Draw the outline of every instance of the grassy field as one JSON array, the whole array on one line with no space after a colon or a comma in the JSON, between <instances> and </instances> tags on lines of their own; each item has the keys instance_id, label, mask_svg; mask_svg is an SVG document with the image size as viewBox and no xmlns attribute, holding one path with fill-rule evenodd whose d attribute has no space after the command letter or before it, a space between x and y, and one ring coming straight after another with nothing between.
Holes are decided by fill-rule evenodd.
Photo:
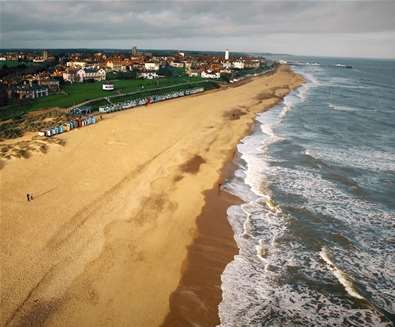
<instances>
[{"instance_id":1,"label":"grassy field","mask_svg":"<svg viewBox=\"0 0 395 327\"><path fill-rule=\"evenodd\" d=\"M167 94L171 92L184 90L198 87L202 87L206 90L209 90L218 87L217 83L210 81L209 82L205 81L195 83L187 84L171 86L166 88L153 90L148 90L139 92L135 94L119 96L120 97L114 97L110 99L112 103L118 103L128 101L128 100L139 99L150 96L155 95ZM94 110L99 108L100 105L96 104L101 100L99 100L92 103L92 107Z\"/></svg>"},{"instance_id":2,"label":"grassy field","mask_svg":"<svg viewBox=\"0 0 395 327\"><path fill-rule=\"evenodd\" d=\"M20 65L24 65L28 67L29 66L33 65L34 63L30 61L15 61L7 60L5 61L0 61L0 68L3 68L3 66L8 66L6 67L12 68L16 67Z\"/></svg>"},{"instance_id":3,"label":"grassy field","mask_svg":"<svg viewBox=\"0 0 395 327\"><path fill-rule=\"evenodd\" d=\"M43 109L56 107L65 108L78 104L85 101L106 96L128 93L130 92L145 91L151 89L169 86L181 83L194 82L202 80L200 77L193 78L185 77L174 77L170 78L165 78L154 80L115 80L111 81L115 87L115 91L103 91L102 86L103 82L87 83L76 83L65 86L61 93L40 98L26 103L12 104L0 109L0 120L12 118L27 112Z\"/></svg>"}]
</instances>

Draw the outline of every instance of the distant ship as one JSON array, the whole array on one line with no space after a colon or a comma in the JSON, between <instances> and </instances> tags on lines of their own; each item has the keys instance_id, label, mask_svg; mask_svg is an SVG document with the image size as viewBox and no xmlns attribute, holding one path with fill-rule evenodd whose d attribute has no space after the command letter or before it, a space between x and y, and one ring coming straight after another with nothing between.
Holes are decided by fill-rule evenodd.
<instances>
[{"instance_id":1,"label":"distant ship","mask_svg":"<svg viewBox=\"0 0 395 327\"><path fill-rule=\"evenodd\" d=\"M337 64L334 66L342 68L346 68L350 69L353 67L351 65Z\"/></svg>"}]
</instances>

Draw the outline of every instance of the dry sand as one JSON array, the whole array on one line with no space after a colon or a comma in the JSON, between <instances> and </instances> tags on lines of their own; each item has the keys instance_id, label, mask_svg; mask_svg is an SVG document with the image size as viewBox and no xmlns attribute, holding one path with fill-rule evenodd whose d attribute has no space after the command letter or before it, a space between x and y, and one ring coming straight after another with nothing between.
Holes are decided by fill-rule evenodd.
<instances>
[{"instance_id":1,"label":"dry sand","mask_svg":"<svg viewBox=\"0 0 395 327\"><path fill-rule=\"evenodd\" d=\"M202 95L179 99L110 115L98 124L63 134L60 138L67 142L65 146L50 145L47 154L37 152L28 159L10 159L1 170L1 235L0 239L1 283L0 326L160 326L169 312L169 297L179 284L183 262L187 255L187 247L196 236L196 221L205 203L204 191L215 187L221 169L241 137L247 133L256 113L274 105L288 92L302 83L302 78L283 67L270 76L256 78L244 85ZM26 202L26 192L34 192L33 202Z\"/></svg>"}]
</instances>

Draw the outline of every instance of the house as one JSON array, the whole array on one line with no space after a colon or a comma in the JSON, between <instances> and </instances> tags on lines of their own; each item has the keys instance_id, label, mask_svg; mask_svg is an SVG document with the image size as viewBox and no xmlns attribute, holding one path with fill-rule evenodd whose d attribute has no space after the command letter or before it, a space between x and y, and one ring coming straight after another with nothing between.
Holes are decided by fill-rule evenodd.
<instances>
[{"instance_id":1,"label":"house","mask_svg":"<svg viewBox=\"0 0 395 327\"><path fill-rule=\"evenodd\" d=\"M76 61L68 61L66 64L67 67L74 68L85 68L87 64L86 62Z\"/></svg>"},{"instance_id":2,"label":"house","mask_svg":"<svg viewBox=\"0 0 395 327\"><path fill-rule=\"evenodd\" d=\"M90 68L82 68L76 72L77 77L77 81L82 82L84 82L84 80L89 80L102 81L106 79L106 72L104 69Z\"/></svg>"},{"instance_id":3,"label":"house","mask_svg":"<svg viewBox=\"0 0 395 327\"><path fill-rule=\"evenodd\" d=\"M115 71L123 71L123 72L127 70L128 62L119 60L108 60L106 63L105 67L110 70Z\"/></svg>"},{"instance_id":4,"label":"house","mask_svg":"<svg viewBox=\"0 0 395 327\"><path fill-rule=\"evenodd\" d=\"M67 82L73 83L77 81L78 80L77 73L78 69L68 68L63 72L62 76L64 81Z\"/></svg>"},{"instance_id":5,"label":"house","mask_svg":"<svg viewBox=\"0 0 395 327\"><path fill-rule=\"evenodd\" d=\"M159 78L159 76L156 72L152 72L144 71L146 72L142 72L138 74L138 78L149 79L154 79Z\"/></svg>"},{"instance_id":6,"label":"house","mask_svg":"<svg viewBox=\"0 0 395 327\"><path fill-rule=\"evenodd\" d=\"M35 85L29 86L31 85L25 84L24 85L20 85L15 87L14 91L18 99L34 99L45 96L48 96L48 88L46 87Z\"/></svg>"},{"instance_id":7,"label":"house","mask_svg":"<svg viewBox=\"0 0 395 327\"><path fill-rule=\"evenodd\" d=\"M54 92L56 92L60 90L60 84L59 80L49 79L43 79L45 80L40 80L39 83L40 86L47 87L49 91Z\"/></svg>"},{"instance_id":8,"label":"house","mask_svg":"<svg viewBox=\"0 0 395 327\"><path fill-rule=\"evenodd\" d=\"M252 59L254 60L246 60L244 64L244 68L249 69L256 69L260 67L260 61L256 59Z\"/></svg>"},{"instance_id":9,"label":"house","mask_svg":"<svg viewBox=\"0 0 395 327\"><path fill-rule=\"evenodd\" d=\"M230 62L226 61L227 62L223 62L222 65L224 69L230 69L232 65Z\"/></svg>"},{"instance_id":10,"label":"house","mask_svg":"<svg viewBox=\"0 0 395 327\"><path fill-rule=\"evenodd\" d=\"M237 69L244 69L245 67L245 65L243 61L236 61L232 62L232 68Z\"/></svg>"},{"instance_id":11,"label":"house","mask_svg":"<svg viewBox=\"0 0 395 327\"><path fill-rule=\"evenodd\" d=\"M201 77L204 78L215 79L219 79L220 77L220 72L215 72L211 70L205 70L201 72Z\"/></svg>"},{"instance_id":12,"label":"house","mask_svg":"<svg viewBox=\"0 0 395 327\"><path fill-rule=\"evenodd\" d=\"M158 71L160 67L159 68L159 63L151 62L148 62L144 63L144 66L145 70L150 71Z\"/></svg>"}]
</instances>

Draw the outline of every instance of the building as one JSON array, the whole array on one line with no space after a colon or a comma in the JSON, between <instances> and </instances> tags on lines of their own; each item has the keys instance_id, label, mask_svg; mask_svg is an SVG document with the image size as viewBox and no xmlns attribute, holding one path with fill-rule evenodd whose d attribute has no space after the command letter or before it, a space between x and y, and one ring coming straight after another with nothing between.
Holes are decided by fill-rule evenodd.
<instances>
[{"instance_id":1,"label":"building","mask_svg":"<svg viewBox=\"0 0 395 327\"><path fill-rule=\"evenodd\" d=\"M148 71L144 72L138 73L138 78L147 79L149 79L150 80L159 78L159 75L155 72L151 72Z\"/></svg>"},{"instance_id":2,"label":"building","mask_svg":"<svg viewBox=\"0 0 395 327\"><path fill-rule=\"evenodd\" d=\"M76 82L78 77L77 76L77 71L79 70L72 68L68 68L63 72L62 77L65 82L69 82L72 83Z\"/></svg>"},{"instance_id":3,"label":"building","mask_svg":"<svg viewBox=\"0 0 395 327\"><path fill-rule=\"evenodd\" d=\"M237 69L244 69L245 67L245 65L243 61L236 61L232 62L232 68Z\"/></svg>"},{"instance_id":4,"label":"building","mask_svg":"<svg viewBox=\"0 0 395 327\"><path fill-rule=\"evenodd\" d=\"M230 50L226 49L224 58L227 62L229 59L229 51Z\"/></svg>"},{"instance_id":5,"label":"building","mask_svg":"<svg viewBox=\"0 0 395 327\"><path fill-rule=\"evenodd\" d=\"M106 83L102 84L102 90L109 91L113 91L114 89L114 84L112 83Z\"/></svg>"},{"instance_id":6,"label":"building","mask_svg":"<svg viewBox=\"0 0 395 327\"><path fill-rule=\"evenodd\" d=\"M68 61L66 64L67 67L74 68L85 68L87 64L86 62L78 61Z\"/></svg>"},{"instance_id":7,"label":"building","mask_svg":"<svg viewBox=\"0 0 395 327\"><path fill-rule=\"evenodd\" d=\"M202 78L215 79L219 79L220 77L220 72L215 72L211 70L205 70L201 72L201 76Z\"/></svg>"},{"instance_id":8,"label":"building","mask_svg":"<svg viewBox=\"0 0 395 327\"><path fill-rule=\"evenodd\" d=\"M126 71L129 64L127 61L117 60L107 60L105 67L110 70L115 71Z\"/></svg>"},{"instance_id":9,"label":"building","mask_svg":"<svg viewBox=\"0 0 395 327\"><path fill-rule=\"evenodd\" d=\"M151 62L148 62L144 63L144 66L145 70L150 71L158 71L160 67L159 68L159 63Z\"/></svg>"},{"instance_id":10,"label":"building","mask_svg":"<svg viewBox=\"0 0 395 327\"><path fill-rule=\"evenodd\" d=\"M78 70L76 74L77 76L77 81L82 82L86 81L84 80L89 80L102 81L106 79L106 72L104 69L88 68L85 68Z\"/></svg>"},{"instance_id":11,"label":"building","mask_svg":"<svg viewBox=\"0 0 395 327\"><path fill-rule=\"evenodd\" d=\"M225 61L227 62L222 63L222 67L225 69L229 69L233 66L232 65L229 61Z\"/></svg>"},{"instance_id":12,"label":"building","mask_svg":"<svg viewBox=\"0 0 395 327\"><path fill-rule=\"evenodd\" d=\"M261 64L260 61L261 60L256 59L252 59L250 60L246 60L244 63L244 68L249 69L255 69L259 68Z\"/></svg>"},{"instance_id":13,"label":"building","mask_svg":"<svg viewBox=\"0 0 395 327\"><path fill-rule=\"evenodd\" d=\"M43 50L43 53L42 58L46 61L48 58L48 51L47 50Z\"/></svg>"},{"instance_id":14,"label":"building","mask_svg":"<svg viewBox=\"0 0 395 327\"><path fill-rule=\"evenodd\" d=\"M20 85L15 87L14 91L17 98L21 100L22 99L34 99L45 96L48 96L48 88L46 87L34 85L31 86L27 84L23 84L25 85Z\"/></svg>"},{"instance_id":15,"label":"building","mask_svg":"<svg viewBox=\"0 0 395 327\"><path fill-rule=\"evenodd\" d=\"M138 51L136 46L133 46L132 51L132 53L131 53L133 57L137 56L138 55Z\"/></svg>"},{"instance_id":16,"label":"building","mask_svg":"<svg viewBox=\"0 0 395 327\"><path fill-rule=\"evenodd\" d=\"M60 84L59 80L51 79L46 79L42 80L39 80L38 82L40 86L47 87L49 91L54 92L58 92L60 89Z\"/></svg>"}]
</instances>

